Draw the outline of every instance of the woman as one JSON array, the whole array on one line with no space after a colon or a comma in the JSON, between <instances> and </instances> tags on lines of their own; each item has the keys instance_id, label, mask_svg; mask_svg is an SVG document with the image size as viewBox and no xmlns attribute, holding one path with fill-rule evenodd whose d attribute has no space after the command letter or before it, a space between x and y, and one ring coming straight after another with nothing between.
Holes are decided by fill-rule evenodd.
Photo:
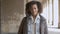
<instances>
[{"instance_id":1,"label":"woman","mask_svg":"<svg viewBox=\"0 0 60 34\"><path fill-rule=\"evenodd\" d=\"M40 2L36 1L30 1L32 2L28 2L26 5L26 17L24 17L19 28L18 34L48 34L47 31L47 26L46 21L44 17L40 15L42 12L42 4Z\"/></svg>"}]
</instances>

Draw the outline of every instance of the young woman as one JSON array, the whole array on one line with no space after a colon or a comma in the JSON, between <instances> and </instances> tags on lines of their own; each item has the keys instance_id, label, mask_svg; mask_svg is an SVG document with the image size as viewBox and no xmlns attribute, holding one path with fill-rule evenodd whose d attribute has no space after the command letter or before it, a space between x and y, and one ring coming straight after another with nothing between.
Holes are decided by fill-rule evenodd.
<instances>
[{"instance_id":1,"label":"young woman","mask_svg":"<svg viewBox=\"0 0 60 34\"><path fill-rule=\"evenodd\" d=\"M27 3L26 6L26 17L24 17L19 28L18 34L48 34L47 30L47 26L46 21L44 17L40 15L42 12L42 4L40 2L36 1L31 1Z\"/></svg>"}]
</instances>

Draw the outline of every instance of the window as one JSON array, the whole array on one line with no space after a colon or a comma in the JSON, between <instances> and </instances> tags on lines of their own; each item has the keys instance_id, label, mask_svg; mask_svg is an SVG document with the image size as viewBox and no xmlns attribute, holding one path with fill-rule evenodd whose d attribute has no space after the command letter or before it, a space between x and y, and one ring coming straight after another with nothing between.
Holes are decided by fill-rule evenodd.
<instances>
[{"instance_id":1,"label":"window","mask_svg":"<svg viewBox=\"0 0 60 34\"><path fill-rule=\"evenodd\" d=\"M46 4L46 7L44 4L45 7L43 7L43 11L42 15L46 18L48 27L53 27L54 28L58 27L58 13L59 15L58 8L58 0L48 0Z\"/></svg>"}]
</instances>

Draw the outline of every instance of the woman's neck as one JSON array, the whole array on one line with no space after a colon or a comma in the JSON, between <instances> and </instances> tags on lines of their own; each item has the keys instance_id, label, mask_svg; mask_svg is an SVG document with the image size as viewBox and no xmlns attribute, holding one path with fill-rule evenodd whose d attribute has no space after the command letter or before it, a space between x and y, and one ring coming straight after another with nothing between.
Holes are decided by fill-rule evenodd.
<instances>
[{"instance_id":1,"label":"woman's neck","mask_svg":"<svg viewBox=\"0 0 60 34\"><path fill-rule=\"evenodd\" d=\"M35 21L37 15L33 15L33 20Z\"/></svg>"}]
</instances>

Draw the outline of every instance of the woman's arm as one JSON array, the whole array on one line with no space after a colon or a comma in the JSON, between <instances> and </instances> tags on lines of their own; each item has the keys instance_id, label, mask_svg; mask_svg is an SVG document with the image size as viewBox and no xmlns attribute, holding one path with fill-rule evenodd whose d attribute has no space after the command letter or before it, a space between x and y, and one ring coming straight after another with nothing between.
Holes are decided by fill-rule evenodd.
<instances>
[{"instance_id":1,"label":"woman's arm","mask_svg":"<svg viewBox=\"0 0 60 34\"><path fill-rule=\"evenodd\" d=\"M46 19L44 25L45 26L44 30L44 34L48 34L48 31Z\"/></svg>"},{"instance_id":2,"label":"woman's arm","mask_svg":"<svg viewBox=\"0 0 60 34\"><path fill-rule=\"evenodd\" d=\"M22 21L19 27L18 34L23 34L23 28L25 20L25 16L22 20Z\"/></svg>"}]
</instances>

